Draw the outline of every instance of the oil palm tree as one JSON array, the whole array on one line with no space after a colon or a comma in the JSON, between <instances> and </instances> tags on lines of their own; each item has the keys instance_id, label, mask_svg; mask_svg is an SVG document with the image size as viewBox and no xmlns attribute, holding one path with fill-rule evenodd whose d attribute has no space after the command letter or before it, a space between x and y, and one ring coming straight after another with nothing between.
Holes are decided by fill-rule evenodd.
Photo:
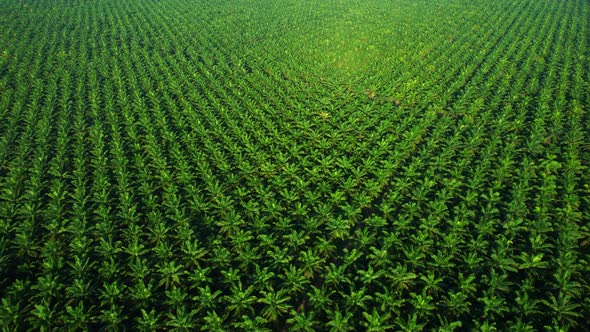
<instances>
[{"instance_id":1,"label":"oil palm tree","mask_svg":"<svg viewBox=\"0 0 590 332\"><path fill-rule=\"evenodd\" d=\"M233 316L237 317L246 312L253 314L253 306L256 302L257 298L253 294L254 290L254 286L251 285L245 289L242 285L241 281L238 282L231 285L231 294L223 296L223 300L227 301L227 305L226 307L228 312L232 312Z\"/></svg>"},{"instance_id":2,"label":"oil palm tree","mask_svg":"<svg viewBox=\"0 0 590 332\"><path fill-rule=\"evenodd\" d=\"M273 287L269 286L267 290L260 291L263 297L259 298L257 302L264 304L261 312L262 316L269 320L269 322L278 322L278 319L288 312L293 307L288 303L291 297L287 295L287 291L285 289L281 289L276 292Z\"/></svg>"},{"instance_id":3,"label":"oil palm tree","mask_svg":"<svg viewBox=\"0 0 590 332\"><path fill-rule=\"evenodd\" d=\"M351 331L355 330L354 324L352 323L353 313L351 312L345 312L344 314L339 310L329 310L328 313L330 318L332 319L325 324L330 328L329 332L342 332Z\"/></svg>"}]
</instances>

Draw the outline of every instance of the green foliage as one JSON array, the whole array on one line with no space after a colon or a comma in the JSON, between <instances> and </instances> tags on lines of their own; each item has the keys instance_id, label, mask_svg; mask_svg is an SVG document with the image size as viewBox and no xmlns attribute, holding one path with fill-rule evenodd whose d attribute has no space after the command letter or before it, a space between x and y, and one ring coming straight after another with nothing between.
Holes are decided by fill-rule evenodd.
<instances>
[{"instance_id":1,"label":"green foliage","mask_svg":"<svg viewBox=\"0 0 590 332\"><path fill-rule=\"evenodd\" d=\"M2 331L102 330L245 331L471 331L590 331L590 229L590 123L590 2L582 0L554 1L543 0L339 1L204 0L116 1L2 1L0 5L0 327Z\"/></svg>"}]
</instances>

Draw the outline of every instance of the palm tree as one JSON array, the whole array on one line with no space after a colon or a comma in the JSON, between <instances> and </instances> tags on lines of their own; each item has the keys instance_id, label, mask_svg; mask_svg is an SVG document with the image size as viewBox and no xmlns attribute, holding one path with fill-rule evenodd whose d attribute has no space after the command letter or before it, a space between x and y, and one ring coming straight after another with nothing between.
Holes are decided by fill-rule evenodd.
<instances>
[{"instance_id":1,"label":"palm tree","mask_svg":"<svg viewBox=\"0 0 590 332\"><path fill-rule=\"evenodd\" d=\"M428 270L427 275L424 275L420 276L420 280L424 281L425 285L423 289L425 291L429 294L433 293L436 294L437 292L442 290L442 289L439 285L444 279L440 277L436 277L435 272L433 271L429 271Z\"/></svg>"},{"instance_id":2,"label":"palm tree","mask_svg":"<svg viewBox=\"0 0 590 332\"><path fill-rule=\"evenodd\" d=\"M219 290L212 292L212 291L208 284L206 286L198 288L199 295L193 297L192 300L197 301L197 311L202 311L211 309L215 307L219 301L219 296L223 293Z\"/></svg>"},{"instance_id":3,"label":"palm tree","mask_svg":"<svg viewBox=\"0 0 590 332\"><path fill-rule=\"evenodd\" d=\"M153 308L148 312L142 308L141 311L141 316L136 318L137 327L141 331L152 331L160 328L160 324L158 322L162 314L157 314Z\"/></svg>"},{"instance_id":4,"label":"palm tree","mask_svg":"<svg viewBox=\"0 0 590 332\"><path fill-rule=\"evenodd\" d=\"M164 285L166 288L170 288L175 285L179 285L181 282L181 276L187 272L183 270L183 265L179 265L177 266L175 261L168 262L162 262L161 264L157 264L158 269L157 272L161 274L161 278L158 286Z\"/></svg>"},{"instance_id":5,"label":"palm tree","mask_svg":"<svg viewBox=\"0 0 590 332\"><path fill-rule=\"evenodd\" d=\"M223 278L222 282L226 284L231 285L238 281L240 281L241 277L241 275L240 277L241 272L240 270L232 267L230 267L226 269L221 271L222 276L223 274Z\"/></svg>"},{"instance_id":6,"label":"palm tree","mask_svg":"<svg viewBox=\"0 0 590 332\"><path fill-rule=\"evenodd\" d=\"M388 331L394 328L392 324L385 323L390 319L391 315L390 313L379 313L376 308L373 308L371 315L365 311L362 314L366 321L362 322L362 325L366 327L366 332L370 332Z\"/></svg>"},{"instance_id":7,"label":"palm tree","mask_svg":"<svg viewBox=\"0 0 590 332\"><path fill-rule=\"evenodd\" d=\"M580 304L573 301L572 297L562 292L561 291L556 298L553 294L549 295L549 300L541 299L541 303L551 310L552 315L554 324L559 325L565 327L576 327L578 318L582 317L582 313L580 313Z\"/></svg>"},{"instance_id":8,"label":"palm tree","mask_svg":"<svg viewBox=\"0 0 590 332\"><path fill-rule=\"evenodd\" d=\"M265 318L258 316L252 318L244 314L241 318L242 320L235 323L232 325L237 329L243 331L250 331L267 332L271 332L272 330L263 326L269 322Z\"/></svg>"},{"instance_id":9,"label":"palm tree","mask_svg":"<svg viewBox=\"0 0 590 332\"><path fill-rule=\"evenodd\" d=\"M401 316L397 318L396 318L395 322L398 327L401 331L408 332L415 332L422 331L427 323L420 323L418 322L418 318L416 313L415 313L405 319L404 320Z\"/></svg>"},{"instance_id":10,"label":"palm tree","mask_svg":"<svg viewBox=\"0 0 590 332\"><path fill-rule=\"evenodd\" d=\"M383 248L379 249L373 246L372 246L368 249L372 252L367 257L369 260L371 265L373 265L380 268L384 268L391 265L391 259L389 254L387 248Z\"/></svg>"},{"instance_id":11,"label":"palm tree","mask_svg":"<svg viewBox=\"0 0 590 332\"><path fill-rule=\"evenodd\" d=\"M322 263L323 263L324 259L316 255L310 247L307 251L303 251L298 258L298 261L302 264L302 268L305 278L314 278L314 274L320 269Z\"/></svg>"},{"instance_id":12,"label":"palm tree","mask_svg":"<svg viewBox=\"0 0 590 332\"><path fill-rule=\"evenodd\" d=\"M366 310L367 306L367 302L373 300L373 296L369 295L367 288L363 287L357 290L353 289L355 288L351 284L349 292L340 292L343 297L344 297L346 305L349 310L355 310L357 306Z\"/></svg>"},{"instance_id":13,"label":"palm tree","mask_svg":"<svg viewBox=\"0 0 590 332\"><path fill-rule=\"evenodd\" d=\"M262 316L269 320L269 322L278 322L278 320L283 314L288 312L292 307L288 302L291 298L286 294L287 292L284 288L277 291L275 291L273 287L269 286L267 291L260 291L263 297L259 298L257 302L264 304L262 311Z\"/></svg>"},{"instance_id":14,"label":"palm tree","mask_svg":"<svg viewBox=\"0 0 590 332\"><path fill-rule=\"evenodd\" d=\"M351 225L349 221L341 218L340 215L336 217L329 217L326 222L327 230L329 230L331 239L337 239L342 240L348 236L350 231Z\"/></svg>"},{"instance_id":15,"label":"palm tree","mask_svg":"<svg viewBox=\"0 0 590 332\"><path fill-rule=\"evenodd\" d=\"M392 286L397 290L406 289L410 287L414 282L417 276L414 272L409 272L407 266L398 263L397 268L390 268L387 274L387 276L391 281Z\"/></svg>"},{"instance_id":16,"label":"palm tree","mask_svg":"<svg viewBox=\"0 0 590 332\"><path fill-rule=\"evenodd\" d=\"M204 322L200 328L204 331L219 332L223 332L227 330L224 327L224 323L225 317L220 317L217 313L217 312L213 310L214 311L208 311L205 317L203 318Z\"/></svg>"},{"instance_id":17,"label":"palm tree","mask_svg":"<svg viewBox=\"0 0 590 332\"><path fill-rule=\"evenodd\" d=\"M333 310L328 311L329 317L333 318L326 325L330 327L330 332L343 332L355 330L354 329L353 325L349 322L353 316L353 312L348 312L344 315L338 310Z\"/></svg>"},{"instance_id":18,"label":"palm tree","mask_svg":"<svg viewBox=\"0 0 590 332\"><path fill-rule=\"evenodd\" d=\"M234 312L234 316L238 316L245 311L249 309L250 313L253 313L253 305L256 301L256 297L252 295L254 288L252 285L245 289L244 290L241 281L238 281L237 286L234 282L231 287L231 294L223 296L224 300L228 303L226 307L228 312Z\"/></svg>"},{"instance_id":19,"label":"palm tree","mask_svg":"<svg viewBox=\"0 0 590 332\"><path fill-rule=\"evenodd\" d=\"M325 238L323 237L319 237L317 241L318 241L317 245L315 246L318 250L318 253L323 257L327 257L329 258L333 257L336 251L337 247L331 242Z\"/></svg>"},{"instance_id":20,"label":"palm tree","mask_svg":"<svg viewBox=\"0 0 590 332\"><path fill-rule=\"evenodd\" d=\"M415 312L419 318L429 317L436 308L435 304L433 304L433 297L429 295L426 295L426 291L424 288L421 294L410 293L412 298L410 301L413 305Z\"/></svg>"},{"instance_id":21,"label":"palm tree","mask_svg":"<svg viewBox=\"0 0 590 332\"><path fill-rule=\"evenodd\" d=\"M304 311L299 312L297 311L292 311L292 317L286 320L288 324L292 324L288 329L294 331L299 331L312 332L317 330L317 326L318 322L314 318L313 312L309 314Z\"/></svg>"},{"instance_id":22,"label":"palm tree","mask_svg":"<svg viewBox=\"0 0 590 332\"><path fill-rule=\"evenodd\" d=\"M399 296L398 292L393 290L388 287L383 287L383 292L375 292L375 296L377 304L380 304L379 310L383 312L392 312L399 316L400 313L400 309L404 304L407 300L404 298Z\"/></svg>"},{"instance_id":23,"label":"palm tree","mask_svg":"<svg viewBox=\"0 0 590 332\"><path fill-rule=\"evenodd\" d=\"M331 285L332 288L339 289L341 285L348 284L350 283L349 273L346 272L346 265L338 265L338 266L331 262L326 268L325 277L325 281L326 285Z\"/></svg>"},{"instance_id":24,"label":"palm tree","mask_svg":"<svg viewBox=\"0 0 590 332\"><path fill-rule=\"evenodd\" d=\"M166 326L170 327L170 331L189 331L195 328L195 317L196 312L195 310L188 312L185 306L177 306L175 312L176 313L168 313L169 320L167 321Z\"/></svg>"},{"instance_id":25,"label":"palm tree","mask_svg":"<svg viewBox=\"0 0 590 332\"><path fill-rule=\"evenodd\" d=\"M309 280L305 277L303 271L290 263L288 271L286 268L284 271L284 275L285 279L282 285L287 291L290 296L294 296L304 290L306 285L309 284Z\"/></svg>"},{"instance_id":26,"label":"palm tree","mask_svg":"<svg viewBox=\"0 0 590 332\"><path fill-rule=\"evenodd\" d=\"M372 266L368 266L367 270L358 270L357 272L358 276L357 279L360 279L363 284L364 285L368 287L369 287L377 281L381 276L385 274L386 270L379 270L375 271Z\"/></svg>"}]
</instances>

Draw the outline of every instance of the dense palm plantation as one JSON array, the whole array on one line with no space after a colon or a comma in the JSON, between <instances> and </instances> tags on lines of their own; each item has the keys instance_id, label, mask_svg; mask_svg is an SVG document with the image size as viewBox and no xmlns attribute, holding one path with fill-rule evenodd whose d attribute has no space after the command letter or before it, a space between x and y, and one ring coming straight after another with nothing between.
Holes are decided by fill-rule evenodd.
<instances>
[{"instance_id":1,"label":"dense palm plantation","mask_svg":"<svg viewBox=\"0 0 590 332\"><path fill-rule=\"evenodd\" d=\"M580 331L590 329L590 2L583 0L414 0L118 0L1 0L0 7L0 319L2 331L98 330L399 331L508 330Z\"/></svg>"}]
</instances>

